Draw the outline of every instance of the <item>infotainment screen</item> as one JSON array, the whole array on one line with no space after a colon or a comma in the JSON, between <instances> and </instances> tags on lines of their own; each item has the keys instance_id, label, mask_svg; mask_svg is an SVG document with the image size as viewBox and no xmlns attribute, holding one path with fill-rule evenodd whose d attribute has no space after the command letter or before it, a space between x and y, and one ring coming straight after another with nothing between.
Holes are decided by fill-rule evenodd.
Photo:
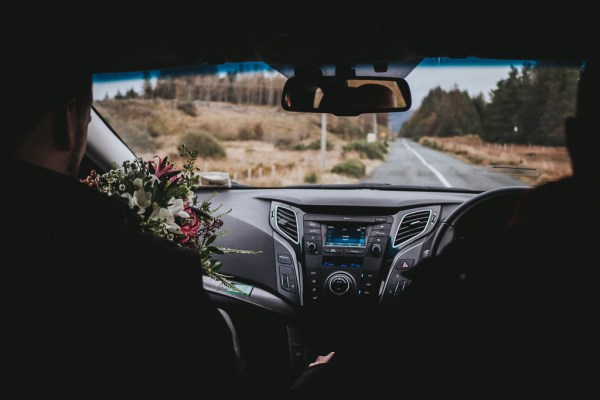
<instances>
[{"instance_id":1,"label":"infotainment screen","mask_svg":"<svg viewBox=\"0 0 600 400\"><path fill-rule=\"evenodd\" d=\"M366 226L353 224L331 224L327 226L325 246L337 246L360 247L366 247Z\"/></svg>"}]
</instances>

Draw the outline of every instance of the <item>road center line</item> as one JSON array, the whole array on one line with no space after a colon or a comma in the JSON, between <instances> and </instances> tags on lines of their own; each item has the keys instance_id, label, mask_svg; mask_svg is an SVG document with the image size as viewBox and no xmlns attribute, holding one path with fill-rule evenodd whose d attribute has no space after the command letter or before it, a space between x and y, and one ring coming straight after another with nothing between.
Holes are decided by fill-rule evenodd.
<instances>
[{"instance_id":1,"label":"road center line","mask_svg":"<svg viewBox=\"0 0 600 400\"><path fill-rule=\"evenodd\" d=\"M406 139L402 139L404 140L402 142L405 147L417 157L422 163L424 165L430 170L432 171L434 175L438 178L445 187L452 187L452 186L444 176L424 159L424 158L413 149L409 146Z\"/></svg>"}]
</instances>

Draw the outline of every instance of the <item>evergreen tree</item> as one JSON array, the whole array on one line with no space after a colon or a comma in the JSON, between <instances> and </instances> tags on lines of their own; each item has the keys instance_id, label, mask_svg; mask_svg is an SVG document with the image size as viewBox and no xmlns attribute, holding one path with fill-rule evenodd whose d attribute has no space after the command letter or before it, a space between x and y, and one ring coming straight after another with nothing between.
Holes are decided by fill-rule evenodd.
<instances>
[{"instance_id":1,"label":"evergreen tree","mask_svg":"<svg viewBox=\"0 0 600 400\"><path fill-rule=\"evenodd\" d=\"M507 77L499 81L490 93L490 102L486 103L481 94L471 99L467 92L461 91L456 87L447 92L438 87L432 89L424 99L419 109L415 111L410 120L400 129L400 136L416 138L423 136L451 136L467 134L478 134L484 141L523 144L533 144L555 146L564 144L564 120L574 114L577 82L580 69L560 67L543 63L525 63L519 71L515 66L511 67Z\"/></svg>"}]
</instances>

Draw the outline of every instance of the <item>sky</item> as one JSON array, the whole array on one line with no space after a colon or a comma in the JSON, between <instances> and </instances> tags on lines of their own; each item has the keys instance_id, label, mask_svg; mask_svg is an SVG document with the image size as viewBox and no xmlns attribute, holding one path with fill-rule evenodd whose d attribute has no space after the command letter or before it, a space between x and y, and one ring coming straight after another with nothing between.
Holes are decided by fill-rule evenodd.
<instances>
[{"instance_id":1,"label":"sky","mask_svg":"<svg viewBox=\"0 0 600 400\"><path fill-rule=\"evenodd\" d=\"M434 67L418 68L414 70L405 78L409 85L411 92L413 104L412 109L417 109L423 99L428 93L432 89L438 86L445 90L451 90L455 85L461 90L466 90L472 98L482 93L485 100L490 101L489 93L496 88L497 81L508 78L510 66L488 66L483 68L461 67L452 67L438 68Z\"/></svg>"}]
</instances>

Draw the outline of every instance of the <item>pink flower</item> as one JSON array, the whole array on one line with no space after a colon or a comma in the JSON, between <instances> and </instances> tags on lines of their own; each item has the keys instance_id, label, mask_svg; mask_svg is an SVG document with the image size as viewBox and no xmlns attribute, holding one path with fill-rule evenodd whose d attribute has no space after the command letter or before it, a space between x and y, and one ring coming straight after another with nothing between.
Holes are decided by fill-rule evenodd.
<instances>
[{"instance_id":1,"label":"pink flower","mask_svg":"<svg viewBox=\"0 0 600 400\"><path fill-rule=\"evenodd\" d=\"M180 243L186 243L190 241L190 239L197 236L200 226L200 222L197 218L194 212L193 212L189 207L185 210L189 212L190 218L188 219L188 223L180 227L181 233L186 236L180 240Z\"/></svg>"},{"instance_id":2,"label":"pink flower","mask_svg":"<svg viewBox=\"0 0 600 400\"><path fill-rule=\"evenodd\" d=\"M162 177L161 176L170 172L174 172L176 171L172 171L173 167L168 161L167 157L166 156L163 160L158 156L153 157L159 161L157 162L151 161L147 162L152 166L153 172L154 175L158 178Z\"/></svg>"}]
</instances>

